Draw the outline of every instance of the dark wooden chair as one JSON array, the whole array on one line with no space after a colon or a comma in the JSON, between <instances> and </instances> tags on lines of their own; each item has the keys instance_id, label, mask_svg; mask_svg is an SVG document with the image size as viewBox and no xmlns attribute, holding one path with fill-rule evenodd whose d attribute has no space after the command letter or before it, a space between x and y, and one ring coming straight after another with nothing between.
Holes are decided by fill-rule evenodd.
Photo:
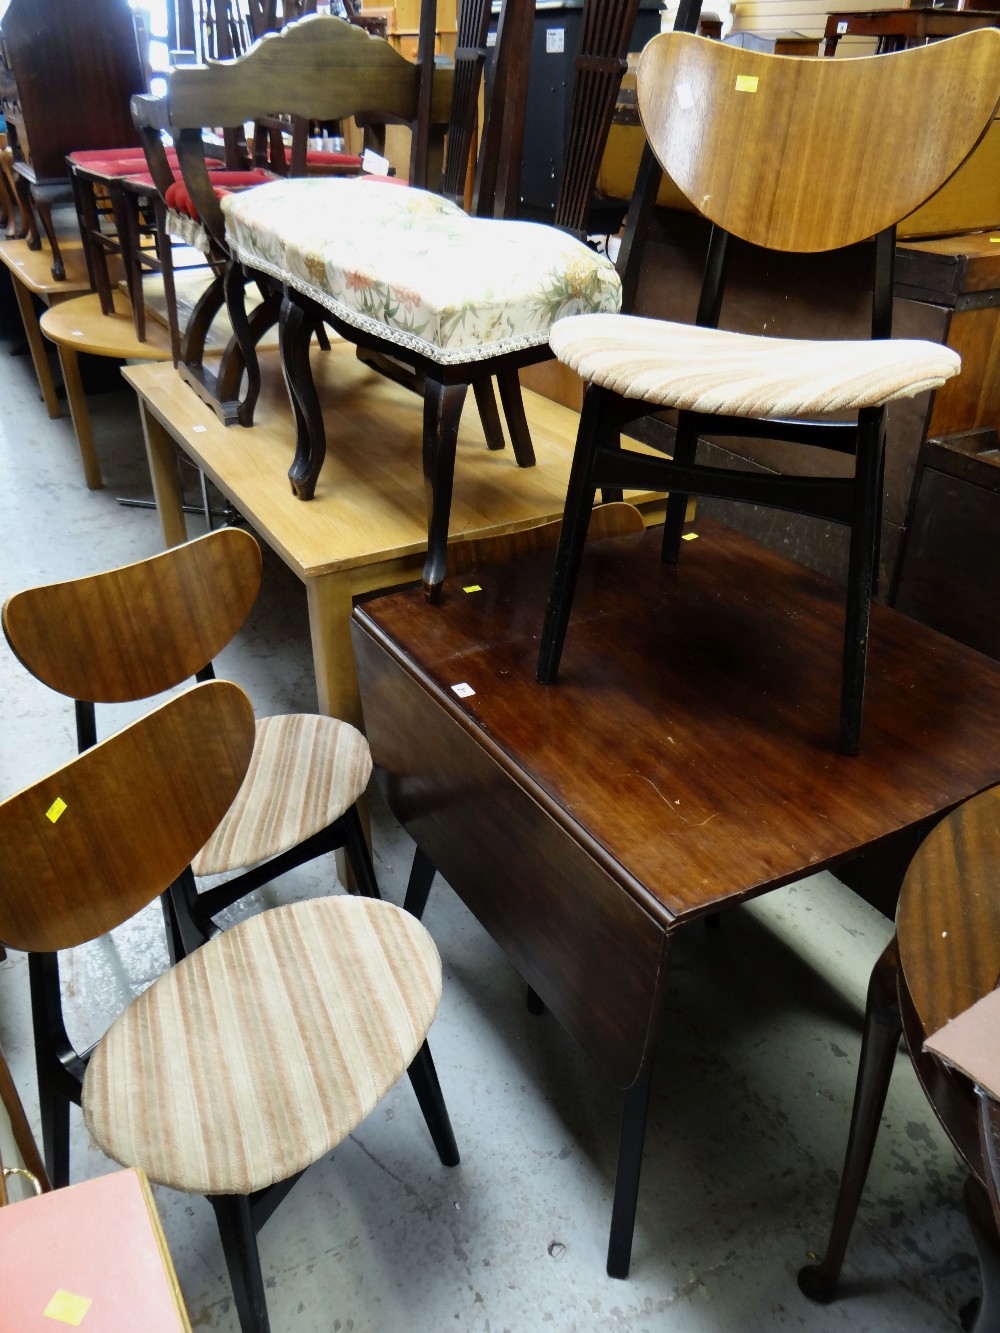
<instances>
[{"instance_id":1,"label":"dark wooden chair","mask_svg":"<svg viewBox=\"0 0 1000 1333\"><path fill-rule=\"evenodd\" d=\"M331 1152L407 1070L442 1163L456 1165L459 1157L425 1038L440 998L440 961L431 937L412 916L376 897L314 899L251 916L170 969L128 1006L93 1050L78 1055L69 1042L62 1015L57 952L96 938L130 918L174 881L236 799L254 752L255 724L250 702L238 687L225 681L199 684L0 805L0 940L29 954L32 1011L44 1119L66 1118L70 1102L80 1103L90 1136L115 1162L143 1169L152 1181L184 1192L206 1194L217 1215L242 1333L267 1333L269 1325L256 1233L305 1168ZM55 1186L68 1183L68 1162L48 1162Z\"/></svg>"},{"instance_id":2,"label":"dark wooden chair","mask_svg":"<svg viewBox=\"0 0 1000 1333\"><path fill-rule=\"evenodd\" d=\"M839 744L845 754L859 749L870 601L877 574L885 425L888 402L934 388L959 371L959 357L936 344L891 339L895 224L941 186L976 146L995 114L999 90L995 73L1000 36L988 31L877 60L833 62L758 54L678 32L661 36L647 45L639 64L638 99L643 125L658 163L713 226L696 326L611 315L570 318L555 323L550 340L556 355L588 382L566 505L566 514L538 662L538 680L551 683L557 676L588 517L597 489L648 488L671 491L661 557L676 564L687 495L703 495L800 512L850 527ZM872 341L851 342L779 340L725 332L719 324L729 237L776 250L819 253L874 239ZM762 437L832 451L828 476L801 476L711 468L696 461L698 435ZM620 447L620 431L631 422L668 408L679 412L673 459L650 457ZM626 304L634 286L641 207L627 232ZM922 109L930 89L943 114L928 131Z\"/></svg>"},{"instance_id":3,"label":"dark wooden chair","mask_svg":"<svg viewBox=\"0 0 1000 1333\"><path fill-rule=\"evenodd\" d=\"M518 169L523 142L528 40L535 10L523 0L507 0L500 18L493 89L475 179L472 219L453 203L463 195L471 139L456 101L474 102L488 12L482 3L462 12L445 175L441 175L440 132L449 120L448 73L419 62L412 68L384 47L377 52L335 22L308 18L248 54L240 83L235 69L177 70L172 79L170 114L187 179L187 121L211 122L221 103L251 117L273 88L303 88L299 113L332 117L343 107L350 81L308 77L325 41L324 69L350 57L354 87L369 99L359 113L415 120L417 127L409 184L443 189L443 197L408 194L386 184L325 182L322 192L298 181L222 203L215 222L234 256L252 276L270 279L283 287L282 362L298 427L298 446L289 477L299 498L311 499L325 454L325 430L308 360L312 332L324 321L421 390L424 400L424 464L428 496L428 557L423 576L429 597L435 597L443 580L457 433L467 390L473 387L491 447L503 447L504 435L491 390L496 378L517 463L529 467L535 460L520 397L519 367L548 358L548 330L555 315L569 311L619 308L619 282L612 265L577 238L583 233L606 126L612 114L635 4L593 4L588 12L575 105L589 134L572 137L574 178L563 183L568 204L557 216L558 228L516 222ZM342 220L337 228L320 227L328 215ZM575 188L581 175L590 182L582 192Z\"/></svg>"},{"instance_id":4,"label":"dark wooden chair","mask_svg":"<svg viewBox=\"0 0 1000 1333\"><path fill-rule=\"evenodd\" d=\"M78 742L81 751L96 743L95 704L144 700L195 677L204 681L213 675L212 660L243 624L257 596L261 574L261 551L252 535L230 527L137 563L107 572L25 590L10 597L1 611L4 634L21 663L48 686L75 700ZM376 896L374 873L356 805L370 780L371 762L366 739L346 722L315 714L292 714L260 719L251 770L237 800L164 902L172 958L181 957L216 931L215 917L229 906L289 870L342 847L359 887ZM196 878L210 875L228 877L199 893ZM46 1135L47 1153L52 1151L53 1132Z\"/></svg>"},{"instance_id":5,"label":"dark wooden chair","mask_svg":"<svg viewBox=\"0 0 1000 1333\"><path fill-rule=\"evenodd\" d=\"M965 1195L966 1210L982 1267L983 1295L974 1326L977 1333L988 1333L1000 1324L1000 1170L998 1166L1000 1111L993 1099L979 1093L971 1081L924 1049L924 1041L996 987L1000 969L1000 788L993 788L954 810L931 831L915 855L903 883L897 913L896 936L875 967L869 988L857 1085L845 1163L832 1228L823 1259L799 1272L799 1287L810 1299L825 1303L836 1297L848 1243L869 1168L901 1033L920 1082L938 1119L970 1172Z\"/></svg>"}]
</instances>

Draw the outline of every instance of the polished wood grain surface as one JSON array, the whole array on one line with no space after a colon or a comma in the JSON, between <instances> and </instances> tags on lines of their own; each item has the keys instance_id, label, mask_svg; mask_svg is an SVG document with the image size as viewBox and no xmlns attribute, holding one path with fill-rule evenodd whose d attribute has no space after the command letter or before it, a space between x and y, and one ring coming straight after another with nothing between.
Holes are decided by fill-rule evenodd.
<instances>
[{"instance_id":1,"label":"polished wood grain surface","mask_svg":"<svg viewBox=\"0 0 1000 1333\"><path fill-rule=\"evenodd\" d=\"M820 251L863 241L913 211L955 172L985 134L1000 101L996 71L1000 47L1000 33L988 28L941 43L894 54L877 61L867 58L831 61L762 54L680 33L661 34L646 46L638 66L637 86L644 129L664 169L700 212L731 232L757 245L793 251Z\"/></svg>"},{"instance_id":2,"label":"polished wood grain surface","mask_svg":"<svg viewBox=\"0 0 1000 1333\"><path fill-rule=\"evenodd\" d=\"M25 951L56 951L93 939L118 925L165 890L184 869L217 826L239 790L252 754L255 726L251 704L244 693L230 682L210 682L185 692L0 805L0 941Z\"/></svg>"},{"instance_id":3,"label":"polished wood grain surface","mask_svg":"<svg viewBox=\"0 0 1000 1333\"><path fill-rule=\"evenodd\" d=\"M253 536L236 528L225 528L152 558L99 574L24 590L11 596L2 608L2 628L14 653L26 668L50 687L70 697L91 702L118 702L146 698L185 682L212 661L242 625L256 600L261 578L261 551Z\"/></svg>"},{"instance_id":4,"label":"polished wood grain surface","mask_svg":"<svg viewBox=\"0 0 1000 1333\"><path fill-rule=\"evenodd\" d=\"M838 862L933 818L1000 779L1000 666L882 607L873 608L865 750L854 758L833 752L843 598L838 587L719 525L702 521L679 570L660 564L655 534L603 543L585 560L558 685L535 684L534 662L551 562L546 556L477 573L478 593L463 593L470 576L447 582L442 609L429 612L417 594L404 593L367 604L355 614L357 639L368 638L415 680L444 714L470 736L664 928ZM420 764L387 779L417 804L430 775ZM379 697L365 694L365 714L376 763L383 763L378 743ZM463 699L452 688L461 683L475 692Z\"/></svg>"},{"instance_id":5,"label":"polished wood grain surface","mask_svg":"<svg viewBox=\"0 0 1000 1333\"><path fill-rule=\"evenodd\" d=\"M421 452L423 413L421 398L360 364L350 343L334 341L329 353L313 352L313 370L324 409L329 446L313 502L301 504L282 480L295 452L295 430L275 351L262 353L263 388L253 428L225 428L168 364L129 367L123 372L149 409L189 457L203 469L301 579L398 560L410 560L409 570L373 587L419 576L419 560L426 550L427 530ZM462 417L450 530L454 540L508 533L561 517L576 430L577 414L536 395L526 394L526 410L537 455L535 468L519 469L510 450L489 451L474 403L469 402Z\"/></svg>"},{"instance_id":6,"label":"polished wood grain surface","mask_svg":"<svg viewBox=\"0 0 1000 1333\"><path fill-rule=\"evenodd\" d=\"M900 962L909 991L926 1033L934 1032L997 986L1000 976L1000 788L992 788L960 807L930 833L914 860L904 882L897 921Z\"/></svg>"},{"instance_id":7,"label":"polished wood grain surface","mask_svg":"<svg viewBox=\"0 0 1000 1333\"><path fill-rule=\"evenodd\" d=\"M169 333L158 322L150 321L145 341L140 342L136 336L131 305L126 295L120 292L115 293L115 310L106 316L102 311L98 294L88 293L52 306L41 316L40 327L44 335L56 344L69 347L77 354L84 353L121 359L161 361L171 359Z\"/></svg>"}]
</instances>

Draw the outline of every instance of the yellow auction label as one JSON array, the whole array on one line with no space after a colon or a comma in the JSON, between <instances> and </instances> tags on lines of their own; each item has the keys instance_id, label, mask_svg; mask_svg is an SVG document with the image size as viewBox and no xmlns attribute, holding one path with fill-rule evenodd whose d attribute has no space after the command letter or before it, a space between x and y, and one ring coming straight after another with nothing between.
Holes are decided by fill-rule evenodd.
<instances>
[{"instance_id":1,"label":"yellow auction label","mask_svg":"<svg viewBox=\"0 0 1000 1333\"><path fill-rule=\"evenodd\" d=\"M759 76L742 74L737 76L735 84L735 90L741 92L746 92L755 93L758 88Z\"/></svg>"},{"instance_id":2,"label":"yellow auction label","mask_svg":"<svg viewBox=\"0 0 1000 1333\"><path fill-rule=\"evenodd\" d=\"M55 800L46 812L46 816L53 824L57 821L67 808L66 804L60 797Z\"/></svg>"}]
</instances>

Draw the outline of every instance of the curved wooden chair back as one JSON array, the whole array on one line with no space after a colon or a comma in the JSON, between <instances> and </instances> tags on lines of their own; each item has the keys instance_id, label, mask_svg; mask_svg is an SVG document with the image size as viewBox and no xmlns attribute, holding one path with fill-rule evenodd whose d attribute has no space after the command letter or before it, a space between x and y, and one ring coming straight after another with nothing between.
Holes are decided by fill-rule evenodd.
<instances>
[{"instance_id":1,"label":"curved wooden chair back","mask_svg":"<svg viewBox=\"0 0 1000 1333\"><path fill-rule=\"evenodd\" d=\"M54 690L77 700L104 703L138 700L170 689L203 670L243 624L256 598L261 581L261 551L255 539L246 532L228 527L129 566L94 575L26 590L11 596L2 609L2 627L12 650L27 670Z\"/></svg>"},{"instance_id":2,"label":"curved wooden chair back","mask_svg":"<svg viewBox=\"0 0 1000 1333\"><path fill-rule=\"evenodd\" d=\"M728 232L756 245L787 251L818 252L847 246L875 235L914 211L958 169L986 132L1000 102L1000 31L985 29L920 48L876 58L828 60L766 55L683 33L662 34L647 45L639 62L637 85L639 110L645 131L660 164L699 211Z\"/></svg>"},{"instance_id":3,"label":"curved wooden chair back","mask_svg":"<svg viewBox=\"0 0 1000 1333\"><path fill-rule=\"evenodd\" d=\"M132 106L152 172L159 188L156 161L163 151L158 138L163 129L173 135L185 181L199 215L211 235L224 247L224 226L221 207L204 168L203 129L255 121L278 113L319 120L367 119L377 123L395 122L415 125L420 111L420 67L395 51L388 43L344 19L310 14L278 32L266 33L241 57L194 66L180 66L170 71L166 97L133 97ZM451 108L452 70L436 69L427 117L430 124L425 178L412 180L420 185L440 179L444 134Z\"/></svg>"},{"instance_id":4,"label":"curved wooden chair back","mask_svg":"<svg viewBox=\"0 0 1000 1333\"><path fill-rule=\"evenodd\" d=\"M0 805L0 940L8 946L28 951L52 952L88 941L119 925L168 888L214 831L234 799L246 774L254 744L255 724L251 703L236 684L212 681L189 690Z\"/></svg>"}]
</instances>

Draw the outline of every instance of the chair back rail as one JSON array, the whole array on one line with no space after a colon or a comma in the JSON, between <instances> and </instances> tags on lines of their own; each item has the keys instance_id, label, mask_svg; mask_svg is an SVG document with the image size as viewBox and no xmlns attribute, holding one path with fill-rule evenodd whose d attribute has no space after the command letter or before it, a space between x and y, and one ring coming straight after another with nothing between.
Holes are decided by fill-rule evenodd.
<instances>
[{"instance_id":1,"label":"chair back rail","mask_svg":"<svg viewBox=\"0 0 1000 1333\"><path fill-rule=\"evenodd\" d=\"M985 133L1000 100L1000 32L987 29L921 48L879 57L829 61L763 54L676 32L653 39L640 58L637 81L639 107L644 129L660 164L701 213L732 234L759 246L787 251L820 252L866 240L914 211L958 169ZM948 106L948 115L927 119L926 106ZM898 163L904 154L912 166L900 173Z\"/></svg>"},{"instance_id":2,"label":"chair back rail","mask_svg":"<svg viewBox=\"0 0 1000 1333\"><path fill-rule=\"evenodd\" d=\"M477 116L477 101L487 53L486 38L490 14L489 0L466 0L459 7L450 126L447 140L443 194L460 205L464 202L466 181Z\"/></svg>"},{"instance_id":3,"label":"chair back rail","mask_svg":"<svg viewBox=\"0 0 1000 1333\"><path fill-rule=\"evenodd\" d=\"M261 551L255 539L243 530L227 528L132 565L75 580L27 589L10 597L2 609L2 627L12 649L25 668L51 688L71 698L99 703L122 702L151 696L186 681L205 668L243 624L258 594L261 576Z\"/></svg>"},{"instance_id":4,"label":"chair back rail","mask_svg":"<svg viewBox=\"0 0 1000 1333\"><path fill-rule=\"evenodd\" d=\"M254 743L254 715L247 696L233 683L212 681L187 691L0 805L0 939L9 946L32 952L53 952L94 939L123 922L166 890L213 832L234 799L246 774Z\"/></svg>"},{"instance_id":5,"label":"chair back rail","mask_svg":"<svg viewBox=\"0 0 1000 1333\"><path fill-rule=\"evenodd\" d=\"M577 235L584 234L602 156L607 139L623 74L627 67L626 57L639 6L637 0L589 0L585 6L579 51L575 61L575 74L562 178L554 218L555 225Z\"/></svg>"}]
</instances>

